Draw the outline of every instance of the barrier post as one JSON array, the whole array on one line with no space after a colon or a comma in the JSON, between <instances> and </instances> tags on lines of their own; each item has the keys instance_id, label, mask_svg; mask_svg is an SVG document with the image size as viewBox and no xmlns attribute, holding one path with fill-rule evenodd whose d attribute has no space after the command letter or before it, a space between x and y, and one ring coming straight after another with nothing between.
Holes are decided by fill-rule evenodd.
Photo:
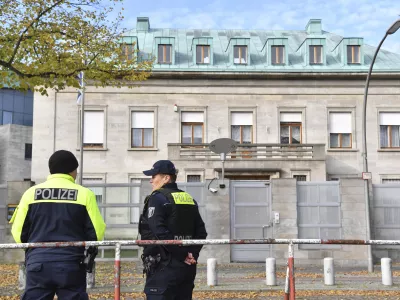
<instances>
[{"instance_id":1,"label":"barrier post","mask_svg":"<svg viewBox=\"0 0 400 300\"><path fill-rule=\"evenodd\" d=\"M116 300L120 300L120 266L121 268L120 261L121 243L116 243L115 254L115 264L114 269L115 273L114 284L114 299Z\"/></svg>"},{"instance_id":2,"label":"barrier post","mask_svg":"<svg viewBox=\"0 0 400 300\"><path fill-rule=\"evenodd\" d=\"M284 300L289 300L289 264L287 261L287 266L285 282L285 291Z\"/></svg>"},{"instance_id":3,"label":"barrier post","mask_svg":"<svg viewBox=\"0 0 400 300\"><path fill-rule=\"evenodd\" d=\"M289 244L288 266L289 272L289 284L290 292L289 290L290 300L295 300L295 284L294 265L294 246L292 242L292 240Z\"/></svg>"}]
</instances>

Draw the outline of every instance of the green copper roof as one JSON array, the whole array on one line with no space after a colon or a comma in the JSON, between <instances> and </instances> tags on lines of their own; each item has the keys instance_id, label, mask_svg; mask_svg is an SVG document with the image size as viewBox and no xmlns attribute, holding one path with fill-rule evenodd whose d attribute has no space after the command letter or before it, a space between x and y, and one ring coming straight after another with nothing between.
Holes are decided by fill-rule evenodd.
<instances>
[{"instance_id":1,"label":"green copper roof","mask_svg":"<svg viewBox=\"0 0 400 300\"><path fill-rule=\"evenodd\" d=\"M321 20L311 19L304 30L282 31L260 30L222 30L200 29L161 29L151 28L149 18L138 18L137 28L126 33L125 41L135 41L139 50L139 56L143 59L158 55L158 44L172 44L172 64L155 64L152 72L165 71L248 72L341 72L346 73L367 72L373 57L376 48L363 43L363 37L344 37L331 33L322 30ZM381 49L374 65L373 72L400 72L400 55ZM271 65L271 48L275 45L285 45L285 65ZM196 45L210 45L211 58L209 64L196 64ZM233 45L245 46L248 50L247 64L239 65L234 63L233 52ZM347 64L347 45L359 45L361 54L360 64ZM323 46L323 65L309 64L311 45Z\"/></svg>"}]
</instances>

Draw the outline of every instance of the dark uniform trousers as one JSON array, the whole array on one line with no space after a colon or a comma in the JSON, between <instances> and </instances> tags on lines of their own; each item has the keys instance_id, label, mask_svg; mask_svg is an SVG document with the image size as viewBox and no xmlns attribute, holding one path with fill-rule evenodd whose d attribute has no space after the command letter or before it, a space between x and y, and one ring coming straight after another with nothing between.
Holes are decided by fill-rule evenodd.
<instances>
[{"instance_id":1,"label":"dark uniform trousers","mask_svg":"<svg viewBox=\"0 0 400 300\"><path fill-rule=\"evenodd\" d=\"M53 300L56 293L59 300L85 300L89 299L86 290L86 271L83 265L78 262L72 261L67 261L65 262L57 262L27 263L26 268L26 286L25 291L21 299L24 300Z\"/></svg>"},{"instance_id":2,"label":"dark uniform trousers","mask_svg":"<svg viewBox=\"0 0 400 300\"><path fill-rule=\"evenodd\" d=\"M146 286L144 291L146 295L147 300L192 300L192 292L194 288L194 282L196 275L196 265L188 265L173 258L165 267L161 261L161 263L152 274L148 275L146 279Z\"/></svg>"}]
</instances>

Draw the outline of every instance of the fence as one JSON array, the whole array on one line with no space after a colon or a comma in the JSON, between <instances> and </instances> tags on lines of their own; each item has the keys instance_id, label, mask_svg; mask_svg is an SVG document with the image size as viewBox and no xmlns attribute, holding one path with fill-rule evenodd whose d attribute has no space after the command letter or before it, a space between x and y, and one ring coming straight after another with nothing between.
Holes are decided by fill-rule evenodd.
<instances>
[{"instance_id":1,"label":"fence","mask_svg":"<svg viewBox=\"0 0 400 300\"><path fill-rule=\"evenodd\" d=\"M0 244L0 249L17 249L36 248L65 247L110 246L115 246L115 261L114 292L114 300L120 300L121 292L121 247L134 245L138 246L153 245L179 245L183 246L198 245L213 245L236 244L288 244L288 259L285 286L285 300L295 300L295 290L294 245L299 244L344 245L400 245L400 240L334 240L312 239L245 239L241 240L219 239L209 240L143 240L121 241L103 241L97 242L91 241L69 242L24 243L18 244Z\"/></svg>"}]
</instances>

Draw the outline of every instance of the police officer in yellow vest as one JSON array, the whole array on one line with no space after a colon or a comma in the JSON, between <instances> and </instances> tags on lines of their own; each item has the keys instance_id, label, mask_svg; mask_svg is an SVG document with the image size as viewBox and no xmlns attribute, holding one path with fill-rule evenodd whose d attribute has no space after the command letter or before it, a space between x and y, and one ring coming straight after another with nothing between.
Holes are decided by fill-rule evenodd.
<instances>
[{"instance_id":1,"label":"police officer in yellow vest","mask_svg":"<svg viewBox=\"0 0 400 300\"><path fill-rule=\"evenodd\" d=\"M77 172L78 162L75 156L69 151L61 150L54 153L49 160L50 175L45 182L32 187L25 192L12 218L12 235L17 243L55 242L60 241L99 241L103 239L106 227L97 205L94 192L75 183ZM51 300L56 293L59 299L89 299L86 290L86 269L83 263L85 247L60 247L58 248L31 248L27 250L25 255L26 275L26 288L22 298L28 300Z\"/></svg>"},{"instance_id":2,"label":"police officer in yellow vest","mask_svg":"<svg viewBox=\"0 0 400 300\"><path fill-rule=\"evenodd\" d=\"M153 190L152 194L146 198L143 211L140 220L139 230L142 240L206 239L207 233L196 202L190 194L178 189L176 182L176 170L174 164L168 160L160 160L155 163L152 169L142 172L147 176L152 176L151 183ZM202 245L196 246L174 246L170 245L164 246L154 245L144 247L142 258L146 275L146 282L144 290L148 300L191 300L196 274L196 265Z\"/></svg>"}]
</instances>

